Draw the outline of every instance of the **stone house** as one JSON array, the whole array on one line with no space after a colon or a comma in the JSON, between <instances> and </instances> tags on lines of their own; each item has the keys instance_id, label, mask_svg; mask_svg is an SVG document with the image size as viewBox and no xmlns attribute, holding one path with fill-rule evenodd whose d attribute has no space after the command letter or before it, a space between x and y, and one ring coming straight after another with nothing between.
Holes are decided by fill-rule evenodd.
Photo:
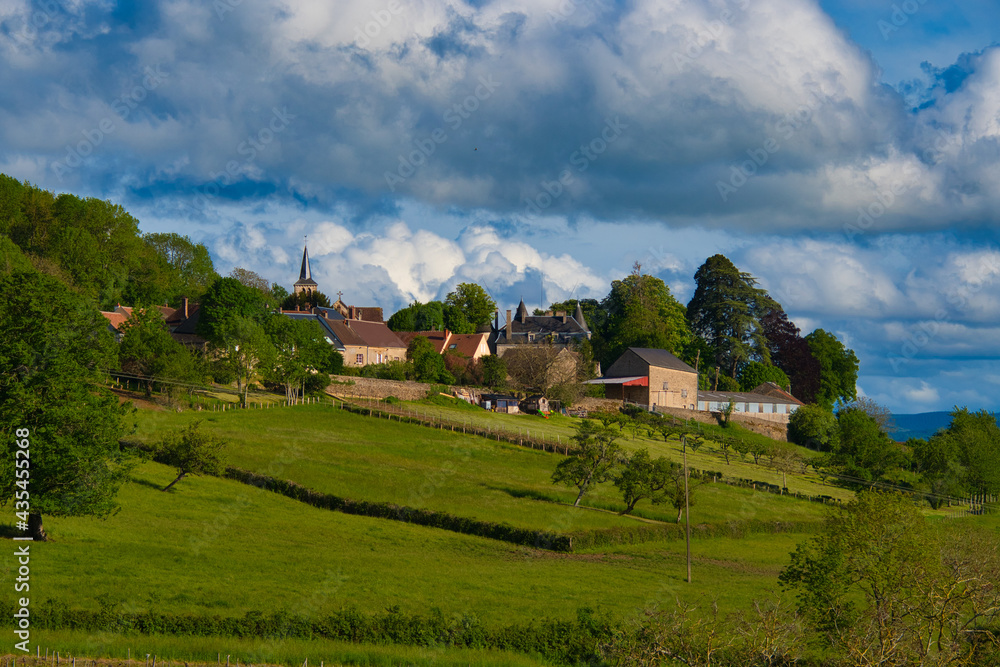
<instances>
[{"instance_id":1,"label":"stone house","mask_svg":"<svg viewBox=\"0 0 1000 667\"><path fill-rule=\"evenodd\" d=\"M666 350L642 348L629 348L607 370L602 378L592 380L587 383L605 385L605 397L639 404L654 409L658 407L696 410L698 399L698 378L696 370Z\"/></svg>"},{"instance_id":2,"label":"stone house","mask_svg":"<svg viewBox=\"0 0 1000 667\"><path fill-rule=\"evenodd\" d=\"M318 323L324 331L325 339L342 354L345 366L356 367L393 361L406 361L406 344L382 322L374 322L357 319L346 319L332 309L314 308L310 311L282 311L283 314L294 319L312 320Z\"/></svg>"},{"instance_id":3,"label":"stone house","mask_svg":"<svg viewBox=\"0 0 1000 667\"><path fill-rule=\"evenodd\" d=\"M702 391L698 392L698 410L720 413L727 409L729 403L733 402L733 415L787 424L792 413L804 404L774 383L768 382L755 387L751 392L722 392Z\"/></svg>"},{"instance_id":4,"label":"stone house","mask_svg":"<svg viewBox=\"0 0 1000 667\"><path fill-rule=\"evenodd\" d=\"M572 343L590 339L591 334L583 315L582 309L578 303L575 314L569 315L565 312L548 312L544 315L538 316L529 315L522 299L514 315L511 310L506 310L506 323L501 327L498 312L490 332L489 346L493 354L502 356L507 349L528 344L548 344L566 347Z\"/></svg>"}]
</instances>

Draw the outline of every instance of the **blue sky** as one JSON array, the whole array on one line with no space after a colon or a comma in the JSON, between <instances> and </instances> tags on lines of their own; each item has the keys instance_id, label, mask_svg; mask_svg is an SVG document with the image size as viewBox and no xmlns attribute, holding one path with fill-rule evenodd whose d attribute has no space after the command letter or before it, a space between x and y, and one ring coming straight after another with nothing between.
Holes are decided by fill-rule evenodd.
<instances>
[{"instance_id":1,"label":"blue sky","mask_svg":"<svg viewBox=\"0 0 1000 667\"><path fill-rule=\"evenodd\" d=\"M296 279L303 236L309 235L314 274L325 292L391 312L412 300L442 298L458 281L479 281L508 309L522 297L532 306L573 296L601 298L636 262L665 280L682 303L691 297L695 269L718 251L758 278L805 332L821 327L839 335L861 358L860 390L898 412L1000 407L1000 251L996 232L1000 208L1000 8L986 0L878 2L855 0L413 1L156 0L135 4L85 0L0 2L0 171L54 190L115 200L137 216L144 231L178 231L208 245L220 272L244 266L288 287Z\"/></svg>"}]
</instances>

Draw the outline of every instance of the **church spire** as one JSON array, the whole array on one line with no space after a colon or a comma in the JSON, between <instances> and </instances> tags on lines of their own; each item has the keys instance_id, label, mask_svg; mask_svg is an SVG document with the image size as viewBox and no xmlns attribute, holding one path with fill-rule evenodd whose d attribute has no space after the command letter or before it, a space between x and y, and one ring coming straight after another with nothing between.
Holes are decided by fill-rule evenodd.
<instances>
[{"instance_id":1,"label":"church spire","mask_svg":"<svg viewBox=\"0 0 1000 667\"><path fill-rule=\"evenodd\" d=\"M304 245L303 255L300 273L299 281L312 281L309 261L307 245Z\"/></svg>"},{"instance_id":2,"label":"church spire","mask_svg":"<svg viewBox=\"0 0 1000 667\"><path fill-rule=\"evenodd\" d=\"M293 288L295 295L304 292L310 296L317 291L317 283L311 278L311 269L309 261L307 245L304 247L299 280L295 283Z\"/></svg>"}]
</instances>

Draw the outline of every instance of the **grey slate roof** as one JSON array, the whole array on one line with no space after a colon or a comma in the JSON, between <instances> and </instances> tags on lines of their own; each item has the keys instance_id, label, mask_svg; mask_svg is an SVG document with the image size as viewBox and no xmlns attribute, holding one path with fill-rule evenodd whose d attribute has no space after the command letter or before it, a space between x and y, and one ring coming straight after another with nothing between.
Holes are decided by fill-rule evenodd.
<instances>
[{"instance_id":1,"label":"grey slate roof","mask_svg":"<svg viewBox=\"0 0 1000 667\"><path fill-rule=\"evenodd\" d=\"M696 373L696 370L666 350L645 348L628 348L651 366L693 373Z\"/></svg>"}]
</instances>

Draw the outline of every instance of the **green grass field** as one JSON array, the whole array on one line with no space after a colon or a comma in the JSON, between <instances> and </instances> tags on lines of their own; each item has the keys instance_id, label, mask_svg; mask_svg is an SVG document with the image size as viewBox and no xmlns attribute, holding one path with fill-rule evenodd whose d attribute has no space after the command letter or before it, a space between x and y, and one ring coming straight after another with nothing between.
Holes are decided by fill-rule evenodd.
<instances>
[{"instance_id":1,"label":"green grass field","mask_svg":"<svg viewBox=\"0 0 1000 667\"><path fill-rule=\"evenodd\" d=\"M318 491L360 500L385 501L535 529L573 532L633 525L642 519L675 523L677 513L668 506L653 506L647 501L639 504L633 518L617 515L625 508L614 486L606 483L584 497L591 510L571 509L577 489L551 484L551 474L563 456L462 434L367 417L320 405L290 408L206 413L140 412L138 436L152 441L160 431L203 418L203 426L235 443L228 456L232 465L291 480ZM824 506L743 488L706 484L695 490L695 521L713 523L740 520L819 521ZM655 456L674 445L650 442Z\"/></svg>"},{"instance_id":2,"label":"green grass field","mask_svg":"<svg viewBox=\"0 0 1000 667\"><path fill-rule=\"evenodd\" d=\"M491 628L546 619L571 621L582 607L624 624L642 619L644 610L669 607L678 600L701 604L717 603L724 614L747 608L753 600L776 595L778 575L797 544L811 536L803 533L750 534L742 538L700 536L699 527L752 519L819 524L828 509L821 504L710 482L695 488L692 585L686 582L684 541L675 540L587 549L571 554L549 552L438 529L323 510L226 479L196 476L184 479L167 494L160 491L176 474L168 467L148 461L139 465L120 494L121 511L108 519L47 517L52 542L32 544L32 598L36 604L52 599L75 609L95 610L109 604L122 611L238 617L252 611L282 611L309 618L351 608L374 615L395 607L417 616L438 608L449 619L471 614ZM396 503L511 524L570 533L635 525L641 521L675 521L674 510L641 503L635 518L616 515L622 505L612 484L603 485L586 498L590 508L571 508L576 490L552 485L549 477L561 456L456 433L362 416L320 405L264 410L201 412L139 411L137 437L152 440L165 431L201 418L204 427L230 440L229 463L339 496ZM208 660L223 652L291 665L312 664L544 664L531 657L497 652L351 644L331 641L284 640L261 647L260 641L210 637L104 635L59 630L38 632L37 640L74 654L124 656L127 648L181 660ZM676 443L628 441L625 446L645 444L656 454L678 455ZM704 468L726 470L706 447L688 459L695 467L700 456L713 463ZM571 420L554 417L547 426L570 433ZM1000 520L986 517L973 520L994 531ZM2 565L5 581L14 573L9 558ZM789 476L789 485L811 482ZM737 463L756 472L764 467ZM516 416L486 415L506 421Z\"/></svg>"},{"instance_id":3,"label":"green grass field","mask_svg":"<svg viewBox=\"0 0 1000 667\"><path fill-rule=\"evenodd\" d=\"M684 580L683 542L664 542L612 549L604 553L559 554L392 521L352 516L309 507L278 495L219 478L187 478L166 494L158 490L172 479L171 469L155 463L144 463L121 493L122 511L108 519L54 518L46 522L54 541L32 546L32 593L35 600L55 599L81 609L98 609L102 599L125 610L238 616L252 610L282 611L311 617L353 605L362 611L382 611L397 604L406 613L424 613L436 606L447 615L469 613L492 625L538 618L573 619L578 608L589 606L623 620L659 601L717 591L724 608L736 608L771 590L780 565L761 554L786 555L803 536L786 534L753 536L745 540L707 539L693 545L699 584L689 587Z\"/></svg>"}]
</instances>

